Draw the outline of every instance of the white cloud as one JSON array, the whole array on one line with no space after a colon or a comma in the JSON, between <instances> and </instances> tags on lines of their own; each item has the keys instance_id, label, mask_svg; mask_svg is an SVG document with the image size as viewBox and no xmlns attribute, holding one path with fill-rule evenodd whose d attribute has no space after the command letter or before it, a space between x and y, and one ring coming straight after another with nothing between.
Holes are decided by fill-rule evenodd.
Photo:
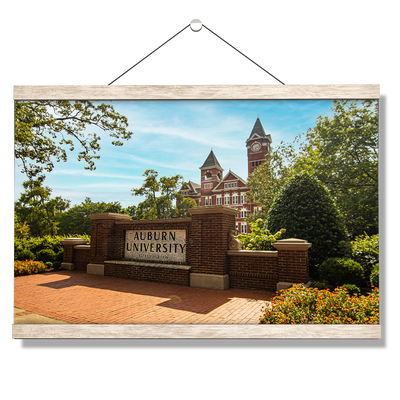
<instances>
[{"instance_id":1,"label":"white cloud","mask_svg":"<svg viewBox=\"0 0 400 400\"><path fill-rule=\"evenodd\" d=\"M118 157L122 158L122 157L127 159L136 161L144 164L145 165L150 165L153 167L160 167L172 169L176 169L177 165L176 161L174 162L162 162L154 160L149 158L145 158L137 156L130 154L123 153L119 153ZM179 170L183 170L192 171L198 168L194 163L188 162L183 162L179 158ZM143 179L143 177L137 177L137 179Z\"/></svg>"},{"instance_id":2,"label":"white cloud","mask_svg":"<svg viewBox=\"0 0 400 400\"><path fill-rule=\"evenodd\" d=\"M75 170L64 169L60 170L54 170L50 173L53 175L74 175L87 176L93 178L98 178L102 177L102 178L125 179L135 179L142 180L143 178L142 176L122 175L123 174L102 173L95 171Z\"/></svg>"}]
</instances>

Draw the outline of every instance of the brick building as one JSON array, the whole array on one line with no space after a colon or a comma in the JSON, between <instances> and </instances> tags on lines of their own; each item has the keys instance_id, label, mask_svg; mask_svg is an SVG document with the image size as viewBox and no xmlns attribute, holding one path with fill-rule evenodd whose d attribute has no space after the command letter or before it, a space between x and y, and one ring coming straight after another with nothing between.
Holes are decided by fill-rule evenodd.
<instances>
[{"instance_id":1,"label":"brick building","mask_svg":"<svg viewBox=\"0 0 400 400\"><path fill-rule=\"evenodd\" d=\"M246 233L249 231L246 220L248 214L258 211L261 208L247 200L246 194L249 190L246 181L230 170L224 177L223 173L224 170L219 163L212 149L206 160L200 168L201 172L201 185L192 182L181 188L181 194L185 197L193 198L198 206L205 206L224 205L239 210L240 212L236 219L236 229L238 233ZM272 140L270 135L266 135L259 118L258 117L246 142L248 165L248 176L260 165L265 161L265 157L270 151L270 145Z\"/></svg>"}]
</instances>

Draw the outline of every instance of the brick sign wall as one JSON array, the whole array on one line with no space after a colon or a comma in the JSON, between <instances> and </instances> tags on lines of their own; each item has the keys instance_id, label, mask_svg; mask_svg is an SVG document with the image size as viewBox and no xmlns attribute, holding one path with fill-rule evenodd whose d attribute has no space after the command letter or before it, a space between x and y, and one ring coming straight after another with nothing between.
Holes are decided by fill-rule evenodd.
<instances>
[{"instance_id":1,"label":"brick sign wall","mask_svg":"<svg viewBox=\"0 0 400 400\"><path fill-rule=\"evenodd\" d=\"M64 268L85 270L89 273L133 279L218 289L225 289L229 287L271 291L275 291L281 285L308 282L308 248L312 245L303 240L295 239L281 240L274 244L277 251L269 252L232 250L232 232L235 228L235 217L238 211L224 206L205 206L190 209L191 218L160 220L133 220L127 215L108 213L91 215L92 226L91 231L91 245L87 246L82 239L68 239L64 240Z\"/></svg>"}]
</instances>

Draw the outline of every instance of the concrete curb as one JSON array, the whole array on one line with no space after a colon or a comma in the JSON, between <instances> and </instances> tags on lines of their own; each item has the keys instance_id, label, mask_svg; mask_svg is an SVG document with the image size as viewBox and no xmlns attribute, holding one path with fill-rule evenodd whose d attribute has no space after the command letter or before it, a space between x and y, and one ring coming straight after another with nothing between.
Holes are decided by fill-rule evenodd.
<instances>
[{"instance_id":1,"label":"concrete curb","mask_svg":"<svg viewBox=\"0 0 400 400\"><path fill-rule=\"evenodd\" d=\"M68 324L65 322L61 321L51 318L47 317L37 314L33 313L14 307L14 324Z\"/></svg>"}]
</instances>

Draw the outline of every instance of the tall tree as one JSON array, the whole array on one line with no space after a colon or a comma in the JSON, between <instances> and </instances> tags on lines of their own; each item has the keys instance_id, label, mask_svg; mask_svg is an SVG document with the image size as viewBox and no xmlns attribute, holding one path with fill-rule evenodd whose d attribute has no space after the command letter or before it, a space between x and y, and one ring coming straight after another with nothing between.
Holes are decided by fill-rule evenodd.
<instances>
[{"instance_id":1,"label":"tall tree","mask_svg":"<svg viewBox=\"0 0 400 400\"><path fill-rule=\"evenodd\" d=\"M53 161L67 161L67 150L73 151L77 143L81 150L78 154L78 160L86 162L85 169L95 170L95 160L99 158L97 154L100 149L100 137L95 131L87 133L87 128L99 128L108 133L113 138L112 145L123 146L122 140L129 140L133 133L127 130L128 124L127 118L115 111L112 105L104 104L95 104L89 101L16 101L15 106L15 156L22 164L22 172L26 174L30 181L46 172L50 172L54 167Z\"/></svg>"},{"instance_id":2,"label":"tall tree","mask_svg":"<svg viewBox=\"0 0 400 400\"><path fill-rule=\"evenodd\" d=\"M107 203L103 202L93 202L90 198L86 197L84 201L80 204L72 207L67 211L61 214L59 220L59 225L60 233L65 235L74 234L86 234L90 235L91 231L91 220L87 217L92 214L104 213L108 212L113 213L129 213L123 209L120 203L116 201Z\"/></svg>"},{"instance_id":3,"label":"tall tree","mask_svg":"<svg viewBox=\"0 0 400 400\"><path fill-rule=\"evenodd\" d=\"M180 193L179 190L184 184L182 175L177 175L170 177L162 177L158 178L158 172L154 170L150 169L144 172L145 179L143 185L138 189L132 189L132 195L137 196L144 196L145 200L138 204L138 208L141 214L141 219L163 219L176 217L182 215L174 204L177 199L181 202L185 199Z\"/></svg>"},{"instance_id":4,"label":"tall tree","mask_svg":"<svg viewBox=\"0 0 400 400\"><path fill-rule=\"evenodd\" d=\"M368 234L378 234L378 102L374 100L355 101L341 100L334 100L332 109L334 113L333 118L318 116L315 127L307 130L306 141L300 146L300 154L294 166L294 172L308 171L318 178L329 190L339 209L343 213L347 229L353 236L362 234L365 230Z\"/></svg>"},{"instance_id":5,"label":"tall tree","mask_svg":"<svg viewBox=\"0 0 400 400\"><path fill-rule=\"evenodd\" d=\"M51 194L52 190L48 187L42 184L43 180L39 180L32 181L25 181L23 185L25 192L21 194L20 198L15 204L15 212L17 219L20 224L29 226L29 231L31 236L55 235L58 230L58 219L61 213L70 207L70 201L66 200L59 196L51 199Z\"/></svg>"},{"instance_id":6,"label":"tall tree","mask_svg":"<svg viewBox=\"0 0 400 400\"><path fill-rule=\"evenodd\" d=\"M286 229L283 238L296 238L310 241L312 245L308 252L311 273L316 274L318 266L326 259L330 257L340 257L345 254L348 236L342 216L335 206L334 202L325 186L315 178L306 172L294 176L288 180L274 200L267 217L266 228L271 232L276 232L281 229Z\"/></svg>"},{"instance_id":7,"label":"tall tree","mask_svg":"<svg viewBox=\"0 0 400 400\"><path fill-rule=\"evenodd\" d=\"M266 215L274 199L277 195L286 181L292 174L292 167L297 157L293 144L288 144L283 142L275 148L272 148L270 153L266 155L266 161L257 168L254 171L248 178L247 186L250 189L248 193L248 200L252 201L263 208L263 214L258 214L251 219L262 218L262 215Z\"/></svg>"},{"instance_id":8,"label":"tall tree","mask_svg":"<svg viewBox=\"0 0 400 400\"><path fill-rule=\"evenodd\" d=\"M289 145L282 143L267 156L266 162L256 169L249 178L248 183L250 190L249 195L256 203L262 206L267 213L275 196L290 177L302 172L307 172L314 176L328 188L337 206L343 215L347 230L353 237L365 232L371 235L378 233L378 102L374 100L356 101L334 100L332 108L334 113L333 117L318 116L315 127L309 128L305 136L296 138L295 143ZM298 153L294 148L296 142L300 142Z\"/></svg>"}]
</instances>

